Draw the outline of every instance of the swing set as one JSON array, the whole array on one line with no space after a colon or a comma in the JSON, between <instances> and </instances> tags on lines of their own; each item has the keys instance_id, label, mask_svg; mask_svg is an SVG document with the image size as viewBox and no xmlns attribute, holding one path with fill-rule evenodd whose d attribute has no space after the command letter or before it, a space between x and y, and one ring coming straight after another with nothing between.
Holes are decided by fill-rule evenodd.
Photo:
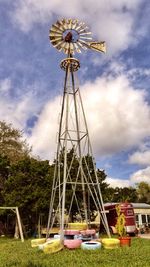
<instances>
[{"instance_id":1,"label":"swing set","mask_svg":"<svg viewBox=\"0 0 150 267\"><path fill-rule=\"evenodd\" d=\"M23 233L21 222L19 211L18 207L0 207L0 209L10 210L14 212L16 215L18 227L19 232L20 236L22 242L24 242L24 238Z\"/></svg>"}]
</instances>

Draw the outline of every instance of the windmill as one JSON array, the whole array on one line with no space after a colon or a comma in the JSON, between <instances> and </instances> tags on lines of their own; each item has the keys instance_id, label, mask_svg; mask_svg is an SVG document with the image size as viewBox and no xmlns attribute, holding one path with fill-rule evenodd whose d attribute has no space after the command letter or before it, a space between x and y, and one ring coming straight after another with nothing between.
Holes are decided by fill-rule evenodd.
<instances>
[{"instance_id":1,"label":"windmill","mask_svg":"<svg viewBox=\"0 0 150 267\"><path fill-rule=\"evenodd\" d=\"M80 53L84 50L91 49L100 52L105 52L106 49L105 42L97 42L92 40L91 33L85 23L80 22L76 19L61 19L51 26L49 37L51 44L57 49L67 54L67 57L61 61L60 65L61 69L65 71L65 76L63 92L63 96L60 119L56 153L54 177L53 182L49 213L47 229L47 237L50 230L53 226L57 218L59 222L60 228L61 239L64 240L65 215L66 209L69 217L72 212L73 207L76 205L78 211L77 214L80 215L80 220L90 224L90 212L88 202L92 201L95 207L94 209L99 212L108 236L110 235L101 192L99 181L97 174L96 165L94 161L87 123L77 77L77 73L80 67L80 63L78 59L74 58L74 53ZM66 200L69 196L69 206L66 204Z\"/></svg>"}]
</instances>

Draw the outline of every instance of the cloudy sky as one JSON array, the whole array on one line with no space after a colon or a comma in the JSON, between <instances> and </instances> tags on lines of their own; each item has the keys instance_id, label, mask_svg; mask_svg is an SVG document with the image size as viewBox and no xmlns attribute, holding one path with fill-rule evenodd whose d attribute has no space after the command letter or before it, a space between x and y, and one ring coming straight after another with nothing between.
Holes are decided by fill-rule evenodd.
<instances>
[{"instance_id":1,"label":"cloudy sky","mask_svg":"<svg viewBox=\"0 0 150 267\"><path fill-rule=\"evenodd\" d=\"M64 72L59 68L60 61L64 58L64 54L53 48L49 41L48 35L50 26L59 19L66 18L76 18L88 25L93 34L93 39L101 41L105 40L107 45L107 54L102 54L88 50L75 56L80 60L81 66L79 73L80 87L86 113L94 154L98 167L106 170L108 182L113 186L128 186L143 181L150 182L150 63L149 59L150 49L150 4L149 0L71 0L12 0L0 0L0 119L12 124L24 132L24 136L33 148L33 154L38 155L43 159L53 160L56 149L56 134L58 130L58 124L61 105Z\"/></svg>"}]
</instances>

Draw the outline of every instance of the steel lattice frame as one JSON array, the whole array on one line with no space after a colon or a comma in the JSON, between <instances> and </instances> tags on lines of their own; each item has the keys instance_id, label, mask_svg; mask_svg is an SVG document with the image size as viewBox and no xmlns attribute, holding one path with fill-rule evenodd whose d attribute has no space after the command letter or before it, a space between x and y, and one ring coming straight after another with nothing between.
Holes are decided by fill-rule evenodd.
<instances>
[{"instance_id":1,"label":"steel lattice frame","mask_svg":"<svg viewBox=\"0 0 150 267\"><path fill-rule=\"evenodd\" d=\"M87 197L86 192L89 193L95 205L95 210L99 212L107 233L110 236L107 220L104 208L102 196L96 170L96 165L94 161L90 139L84 110L77 79L77 72L80 67L80 64L78 60L72 56L76 52L80 53L80 52L89 48L101 52L105 52L105 42L96 42L92 41L91 32L88 31L88 27L83 23L77 20L67 19L63 19L53 24L50 30L50 40L53 46L59 50L62 51L69 56L61 62L60 66L65 72L65 76L63 96L59 128L57 150L55 164L55 170L51 197L47 231L47 237L55 221L56 215L59 214L60 230L62 241L64 237L65 211L66 207L66 192L68 187L72 193L70 197L70 206L68 212L70 214L74 200L78 208L78 213L81 215L78 200L76 193L77 188L81 187L83 198L83 203L84 219L88 224L90 221L87 205ZM78 161L76 172L76 177L72 177L72 169L74 160ZM68 151L73 151L71 160L68 160ZM91 156L92 162L90 167L87 155ZM91 166L94 171L94 179L90 172Z\"/></svg>"}]
</instances>

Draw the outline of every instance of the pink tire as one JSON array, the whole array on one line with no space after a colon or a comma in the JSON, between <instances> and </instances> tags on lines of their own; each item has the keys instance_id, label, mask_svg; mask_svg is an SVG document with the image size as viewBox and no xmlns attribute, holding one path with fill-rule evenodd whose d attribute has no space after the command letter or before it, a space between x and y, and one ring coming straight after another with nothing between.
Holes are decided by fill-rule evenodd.
<instances>
[{"instance_id":1,"label":"pink tire","mask_svg":"<svg viewBox=\"0 0 150 267\"><path fill-rule=\"evenodd\" d=\"M64 235L79 235L80 233L80 231L78 230L68 230L70 229L64 231Z\"/></svg>"},{"instance_id":2,"label":"pink tire","mask_svg":"<svg viewBox=\"0 0 150 267\"><path fill-rule=\"evenodd\" d=\"M79 248L82 242L81 240L77 239L73 239L71 240L68 239L64 240L64 246L68 248L69 249L74 249Z\"/></svg>"}]
</instances>

